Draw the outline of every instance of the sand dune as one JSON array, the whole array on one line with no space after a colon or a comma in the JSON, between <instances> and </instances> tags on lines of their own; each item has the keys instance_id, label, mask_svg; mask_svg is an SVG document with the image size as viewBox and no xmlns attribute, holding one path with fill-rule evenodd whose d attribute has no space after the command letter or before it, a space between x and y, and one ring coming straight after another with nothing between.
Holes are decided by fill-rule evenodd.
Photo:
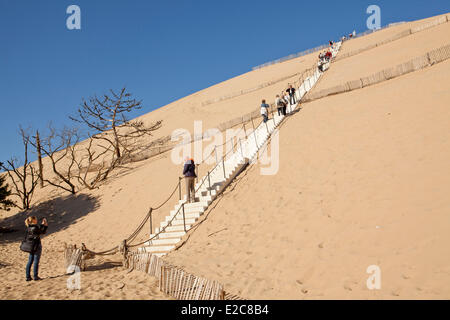
<instances>
[{"instance_id":1,"label":"sand dune","mask_svg":"<svg viewBox=\"0 0 450 320\"><path fill-rule=\"evenodd\" d=\"M18 230L11 234L0 234L0 274L11 274L5 283L18 285L26 289L11 291L14 286L6 285L2 296L17 299L40 299L44 298L61 299L100 299L96 291L109 293L107 297L115 298L140 299L163 298L161 294L131 289L123 293L111 293L120 279L134 282L116 265L120 258L114 257L110 258L115 264L105 271L99 281L97 272L86 273L86 283L103 283L96 289L82 290L81 294L71 295L66 288L67 276L63 276L63 243L86 244L90 250L100 251L114 247L133 232L151 207L155 207L164 202L176 185L181 174L182 166L173 163L168 152L147 160L128 165L125 169L119 170L103 185L99 189L91 191L87 190L72 196L60 190L47 186L43 189L38 188L34 197L34 203L38 204L28 212L19 212L16 208L8 212L1 211L2 226ZM272 81L304 70L310 67L315 59L310 55L251 72L201 91L141 117L146 122L163 119L163 127L153 135L155 139L171 133L174 129L183 128L193 132L193 120L202 120L204 130L258 108L262 94L266 94L268 99L273 99L276 94L285 87L289 80L265 88L253 93L237 97L224 103L213 104L202 107L201 102L220 96L229 94L241 89L252 88L268 81ZM45 249L41 261L42 277L61 276L38 285L43 288L55 288L46 292L35 293L26 286L24 272L27 256L18 250L18 243L22 240L24 227L23 222L28 215L35 215L48 218L50 226L48 234L42 241ZM158 226L179 199L175 197L153 214L153 226ZM50 171L49 158L43 158L46 178L55 177ZM137 239L142 240L148 237L150 231L147 226ZM212 164L206 164L200 168L200 173L204 174ZM151 289L155 287L155 280L147 280ZM105 279L114 279L112 283L106 284ZM94 267L96 262L89 261Z\"/></svg>"},{"instance_id":2,"label":"sand dune","mask_svg":"<svg viewBox=\"0 0 450 320\"><path fill-rule=\"evenodd\" d=\"M389 43L361 53L355 56L335 62L327 73L326 81L321 81L314 90L320 90L338 85L367 76L387 68L393 67L425 54L430 50L439 48L450 43L450 23L445 23L435 27L422 31ZM343 48L350 46L355 39L344 44Z\"/></svg>"},{"instance_id":3,"label":"sand dune","mask_svg":"<svg viewBox=\"0 0 450 320\"><path fill-rule=\"evenodd\" d=\"M446 15L444 14L420 20L405 23L378 31L363 37L357 38L347 42L345 46L343 46L341 50L341 54L345 54L380 42L389 39L398 34L409 29L424 25L441 17Z\"/></svg>"},{"instance_id":4,"label":"sand dune","mask_svg":"<svg viewBox=\"0 0 450 320\"><path fill-rule=\"evenodd\" d=\"M258 166L252 167L219 202L199 228L193 233L184 247L168 256L169 261L185 267L190 271L222 282L228 290L249 299L394 298L450 298L450 292L446 284L450 281L449 256L450 226L448 217L450 205L448 197L450 178L448 163L450 158L448 92L450 62L372 87L346 94L323 99L309 104L297 115L291 118L280 131L280 172L274 176L260 176ZM382 271L382 290L369 291L366 287L366 268L372 264L379 265ZM414 89L419 86L423 89L419 92ZM214 231L224 230L211 236Z\"/></svg>"},{"instance_id":5,"label":"sand dune","mask_svg":"<svg viewBox=\"0 0 450 320\"><path fill-rule=\"evenodd\" d=\"M246 298L280 299L325 298L449 298L449 240L448 199L450 174L449 169L448 92L450 61L375 86L309 103L303 110L289 119L280 132L280 170L276 176L260 176L259 165L252 165L214 205L206 220L197 227L183 247L169 255L168 260L196 274L220 281L228 291ZM81 192L73 197L49 187L36 191L35 206L30 212L1 212L1 226L13 227L17 232L0 235L0 298L6 299L168 299L157 290L156 280L135 272L128 274L119 265L120 258L113 256L89 262L88 272L83 273L83 290L72 292L66 288L62 253L63 243L85 243L92 250L103 250L117 245L135 229L151 206L155 207L166 199L177 183L181 168L168 153L126 166L97 190ZM145 121L164 120L162 129L155 133L154 139L167 135L179 127L193 131L193 120L202 120L204 130L258 108L261 97L273 101L275 95L293 78L266 88L228 100L206 105L201 102L243 90L299 72L311 66L317 57L315 53L244 74L181 99L141 117ZM335 63L318 85L326 87L397 64L444 44L450 27L448 23ZM23 220L29 213L49 218L49 234L43 238L44 251L41 262L41 277L47 278L38 284L24 282L25 255L17 249L24 232ZM345 43L343 49L351 51L392 36L406 28L422 23L428 19L394 27ZM383 290L369 292L365 286L367 267L376 263L382 268ZM177 200L176 196L153 215L154 226L164 219ZM145 229L138 239L144 239L151 231ZM210 164L200 167L203 175Z\"/></svg>"}]
</instances>

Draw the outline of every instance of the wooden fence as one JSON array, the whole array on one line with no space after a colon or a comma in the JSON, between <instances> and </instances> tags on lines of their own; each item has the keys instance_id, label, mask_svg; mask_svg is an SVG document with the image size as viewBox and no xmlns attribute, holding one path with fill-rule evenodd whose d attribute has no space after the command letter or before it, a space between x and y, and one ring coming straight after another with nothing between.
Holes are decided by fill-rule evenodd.
<instances>
[{"instance_id":1,"label":"wooden fence","mask_svg":"<svg viewBox=\"0 0 450 320\"><path fill-rule=\"evenodd\" d=\"M156 277L159 282L159 287L162 292L178 300L225 300L225 293L223 287L219 282L196 276L187 272L181 268L169 264L161 258L149 253L129 252L127 259L128 268L144 272L151 276ZM228 294L227 296L234 299L238 296Z\"/></svg>"},{"instance_id":2,"label":"wooden fence","mask_svg":"<svg viewBox=\"0 0 450 320\"><path fill-rule=\"evenodd\" d=\"M84 267L83 252L81 248L76 248L76 246L69 246L64 249L65 271L67 273L71 273L75 271L75 267L79 267L79 270L84 270Z\"/></svg>"},{"instance_id":3,"label":"wooden fence","mask_svg":"<svg viewBox=\"0 0 450 320\"><path fill-rule=\"evenodd\" d=\"M446 15L422 25L404 31L388 39L348 53L340 53L333 61L338 61L396 40L407 36L413 33L419 32L441 24L450 21L450 15ZM172 136L165 136L149 144L144 150L132 155L129 160L131 162L144 160L172 150L178 143L171 141ZM224 131L235 126L245 123L260 117L259 109L255 111L219 124L217 129ZM202 103L203 105L232 98L273 84L280 81L283 81L294 76L301 74L301 72L277 80L265 83L257 87L245 91L241 91L212 100L206 101ZM332 88L325 89L322 97L329 95L352 90L363 87L360 79L349 83ZM294 58L303 54L311 53L329 46L321 46L300 53L296 55L290 55ZM205 132L202 137L193 137L189 143L207 138L207 132ZM260 66L268 65L288 60L290 59L283 58L274 62ZM312 100L318 99L312 91L308 97L315 97ZM359 36L375 32L380 30L373 31L371 30L362 34L358 35ZM397 24L392 24L386 27L392 26ZM373 80L368 80L366 81L373 82Z\"/></svg>"},{"instance_id":4,"label":"wooden fence","mask_svg":"<svg viewBox=\"0 0 450 320\"><path fill-rule=\"evenodd\" d=\"M268 87L280 82L285 81L289 79L302 74L304 72L298 72L293 74L292 74L278 79L266 82L256 87L245 90L243 90L226 95L213 99L207 100L203 102L202 101L202 106L204 106L222 101L228 100L243 95Z\"/></svg>"},{"instance_id":5,"label":"wooden fence","mask_svg":"<svg viewBox=\"0 0 450 320\"><path fill-rule=\"evenodd\" d=\"M450 21L447 15L442 17L438 18L423 25L417 26L401 32L389 38L384 40L353 51L346 53L342 53L333 61L338 61L361 53L386 44L400 39L408 36L415 33L420 32L447 22Z\"/></svg>"},{"instance_id":6,"label":"wooden fence","mask_svg":"<svg viewBox=\"0 0 450 320\"><path fill-rule=\"evenodd\" d=\"M324 89L317 92L310 91L305 97L305 102L308 102L329 96L363 88L404 75L411 72L426 68L433 65L444 61L450 58L450 45L447 45L431 51L424 55L411 60L402 64L400 64L395 67L385 69L371 75L329 88Z\"/></svg>"}]
</instances>

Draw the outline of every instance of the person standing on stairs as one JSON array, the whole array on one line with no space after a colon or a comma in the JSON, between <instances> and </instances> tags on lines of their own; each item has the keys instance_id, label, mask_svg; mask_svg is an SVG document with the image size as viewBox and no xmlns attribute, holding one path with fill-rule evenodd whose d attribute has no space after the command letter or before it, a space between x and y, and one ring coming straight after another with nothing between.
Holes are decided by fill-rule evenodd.
<instances>
[{"instance_id":1,"label":"person standing on stairs","mask_svg":"<svg viewBox=\"0 0 450 320\"><path fill-rule=\"evenodd\" d=\"M283 108L282 109L282 113L285 117L287 113L287 107L289 104L290 97L289 96L286 92L285 94L283 100L285 103Z\"/></svg>"},{"instance_id":2,"label":"person standing on stairs","mask_svg":"<svg viewBox=\"0 0 450 320\"><path fill-rule=\"evenodd\" d=\"M289 94L290 100L290 104L293 105L296 103L295 92L296 91L295 88L294 89L292 85L290 85L288 89L285 91Z\"/></svg>"},{"instance_id":3,"label":"person standing on stairs","mask_svg":"<svg viewBox=\"0 0 450 320\"><path fill-rule=\"evenodd\" d=\"M278 115L279 116L283 114L283 108L285 105L285 103L283 99L278 95L276 95L275 103L277 107Z\"/></svg>"},{"instance_id":4,"label":"person standing on stairs","mask_svg":"<svg viewBox=\"0 0 450 320\"><path fill-rule=\"evenodd\" d=\"M190 203L195 202L195 178L197 177L195 171L195 164L193 159L188 157L187 157L184 165L183 174L185 178L186 182L186 188L187 202Z\"/></svg>"},{"instance_id":5,"label":"person standing on stairs","mask_svg":"<svg viewBox=\"0 0 450 320\"><path fill-rule=\"evenodd\" d=\"M270 106L267 104L265 99L262 100L261 109L261 114L263 118L264 123L266 123L268 120L268 110Z\"/></svg>"}]
</instances>

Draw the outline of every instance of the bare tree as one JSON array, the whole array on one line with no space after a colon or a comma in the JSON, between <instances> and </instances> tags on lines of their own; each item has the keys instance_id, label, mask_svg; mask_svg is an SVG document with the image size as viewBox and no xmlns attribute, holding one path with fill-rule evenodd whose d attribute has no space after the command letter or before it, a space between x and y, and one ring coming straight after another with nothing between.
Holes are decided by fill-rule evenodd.
<instances>
[{"instance_id":1,"label":"bare tree","mask_svg":"<svg viewBox=\"0 0 450 320\"><path fill-rule=\"evenodd\" d=\"M142 121L136 120L132 121L128 119L127 115L131 112L142 108L142 102L131 98L131 94L127 92L125 87L118 93L110 89L110 94L105 94L101 100L97 96L91 97L88 102L83 99L82 105L77 111L77 117L69 117L74 121L85 124L92 134L92 138L105 141L107 145L111 147L111 151L114 152L119 164L125 155L129 155L138 148L139 138L151 136L153 132L161 127L162 121L158 121L147 127Z\"/></svg>"},{"instance_id":2,"label":"bare tree","mask_svg":"<svg viewBox=\"0 0 450 320\"><path fill-rule=\"evenodd\" d=\"M36 131L36 146L38 158L38 164L40 180L40 187L43 188L44 186L44 180L43 167L41 150L42 150L40 142L40 138L39 133L40 132Z\"/></svg>"},{"instance_id":3,"label":"bare tree","mask_svg":"<svg viewBox=\"0 0 450 320\"><path fill-rule=\"evenodd\" d=\"M22 166L19 165L19 161L15 158L8 160L6 166L4 163L0 163L0 167L5 170L11 181L12 185L12 190L11 195L19 197L21 201L21 207L15 203L11 203L15 206L23 210L28 210L31 204L34 192L39 180L39 174L31 163L28 162L28 147L31 142L30 134L21 128L19 129L24 147L24 161Z\"/></svg>"},{"instance_id":4,"label":"bare tree","mask_svg":"<svg viewBox=\"0 0 450 320\"><path fill-rule=\"evenodd\" d=\"M111 154L111 146L101 149L97 146L93 144L94 139L90 137L87 146L80 151L82 152L74 152L76 149L72 149L70 156L76 164L78 170L76 176L80 184L91 190L97 187L100 182L105 180L113 169L117 166L118 159L113 152Z\"/></svg>"},{"instance_id":5,"label":"bare tree","mask_svg":"<svg viewBox=\"0 0 450 320\"><path fill-rule=\"evenodd\" d=\"M0 175L0 210L4 210L9 211L10 207L14 207L14 202L8 199L8 198L11 194L11 189L10 191L9 186L6 182L5 175ZM0 162L0 168L2 167L3 163Z\"/></svg>"},{"instance_id":6,"label":"bare tree","mask_svg":"<svg viewBox=\"0 0 450 320\"><path fill-rule=\"evenodd\" d=\"M41 144L40 148L45 155L49 158L52 166L52 170L58 178L54 181L47 179L43 180L53 186L54 186L74 194L76 193L76 187L73 181L76 177L74 171L76 163L75 159L71 155L75 154L80 139L79 138L78 130L66 128L57 131L50 123L48 127L49 132L47 136L41 140ZM38 147L33 141L29 142L36 148Z\"/></svg>"}]
</instances>

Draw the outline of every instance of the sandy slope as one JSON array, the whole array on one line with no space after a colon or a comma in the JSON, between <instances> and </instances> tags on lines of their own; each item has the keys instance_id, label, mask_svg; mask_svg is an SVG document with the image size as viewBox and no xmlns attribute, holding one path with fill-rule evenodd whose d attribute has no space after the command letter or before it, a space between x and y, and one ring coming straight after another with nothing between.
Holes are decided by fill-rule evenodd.
<instances>
[{"instance_id":1,"label":"sandy slope","mask_svg":"<svg viewBox=\"0 0 450 320\"><path fill-rule=\"evenodd\" d=\"M263 299L370 298L450 298L450 248L449 191L450 182L449 111L448 106L450 61L446 63L372 87L310 103L298 114L291 118L280 131L280 170L276 176L261 176L257 165L235 183L235 189L228 192L180 250L169 255L169 261L185 266L192 272L218 280L225 284L227 290L247 298ZM366 287L366 268L373 264L380 266L382 273L382 290L369 292Z\"/></svg>"},{"instance_id":2,"label":"sandy slope","mask_svg":"<svg viewBox=\"0 0 450 320\"><path fill-rule=\"evenodd\" d=\"M435 27L422 31L364 52L350 58L347 58L333 63L326 76L326 81L321 81L314 90L320 90L328 88L367 76L387 68L393 67L425 54L429 51L450 44L450 23L445 23ZM343 47L344 49L352 45L353 40L344 43Z\"/></svg>"},{"instance_id":3,"label":"sandy slope","mask_svg":"<svg viewBox=\"0 0 450 320\"><path fill-rule=\"evenodd\" d=\"M403 23L403 24L380 30L371 34L367 35L363 37L357 38L347 42L345 47L342 47L341 52L343 54L369 46L391 38L396 35L408 29L416 27L421 26L437 19L446 15L444 14L420 20L409 22Z\"/></svg>"},{"instance_id":4,"label":"sandy slope","mask_svg":"<svg viewBox=\"0 0 450 320\"><path fill-rule=\"evenodd\" d=\"M253 111L258 108L261 103L261 98L271 102L275 101L275 95L287 87L288 83L298 80L299 76L295 76L286 80L250 93L242 95L238 97L202 106L202 102L234 93L243 90L253 88L261 84L279 79L305 70L311 67L316 60L317 54L314 53L309 55L301 57L280 63L261 69L253 71L216 85L174 102L141 117L147 124L160 119L164 119L164 127L155 134L155 138L171 134L173 130L180 128L184 128L193 133L193 124L194 120L202 120L204 129L217 127L221 123L243 115Z\"/></svg>"},{"instance_id":5,"label":"sandy slope","mask_svg":"<svg viewBox=\"0 0 450 320\"><path fill-rule=\"evenodd\" d=\"M86 244L89 249L99 251L111 248L117 245L134 231L150 208L155 207L165 201L177 184L182 169L181 165L173 163L170 152L150 159L129 165L115 173L107 183L92 191L85 190L74 196L48 186L35 192L34 203L38 204L30 212L23 213L13 210L9 212L0 211L1 226L14 228L16 232L9 234L0 234L0 264L1 292L0 297L18 299L40 299L44 298L59 299L96 299L104 297L118 299L139 299L164 298L156 289L155 280L134 276L126 275L118 265L120 258L112 256L106 263L89 261L94 267L99 264L104 266L105 270L85 273L82 292L72 294L65 288L67 277L64 276L62 252L64 243ZM284 88L290 80L284 81L250 94L240 96L222 103L200 106L203 101L260 85L304 70L313 63L315 55L309 55L251 72L211 87L175 102L142 117L146 122L163 119L163 128L156 132L154 138L164 136L179 128L184 128L193 132L193 120L203 120L203 131L223 122L257 109L262 95L267 95L267 100L272 100L277 93ZM44 251L41 262L41 276L47 279L38 285L42 290L36 291L34 286L24 281L24 270L27 256L18 250L18 244L22 240L24 227L23 222L27 215L36 215L40 218L47 217L50 225L48 234L43 239ZM153 227L158 226L178 200L178 193L153 215ZM44 167L46 178L52 177L48 159L44 158ZM150 231L147 224L137 240L146 239ZM208 163L199 168L203 175L213 163ZM118 291L114 289L122 282L130 283ZM141 290L142 285L148 286L149 290ZM293 76L292 81L298 78Z\"/></svg>"},{"instance_id":6,"label":"sandy slope","mask_svg":"<svg viewBox=\"0 0 450 320\"><path fill-rule=\"evenodd\" d=\"M159 291L157 280L143 273L134 271L130 273L118 266L121 260L117 258L96 260L96 266L89 269L81 274L81 290L72 290L67 288L68 277L59 267L61 253L46 241L40 265L41 269L40 275L44 280L37 282L24 282L25 254L18 253L18 244L7 246L0 244L0 249L4 255L8 255L8 262L4 262L5 256L1 257L0 264L0 274L2 279L0 287L0 299L19 299L23 300L36 299L66 299L76 300L80 299L103 300L112 299L116 300L155 299L170 299Z\"/></svg>"}]
</instances>

